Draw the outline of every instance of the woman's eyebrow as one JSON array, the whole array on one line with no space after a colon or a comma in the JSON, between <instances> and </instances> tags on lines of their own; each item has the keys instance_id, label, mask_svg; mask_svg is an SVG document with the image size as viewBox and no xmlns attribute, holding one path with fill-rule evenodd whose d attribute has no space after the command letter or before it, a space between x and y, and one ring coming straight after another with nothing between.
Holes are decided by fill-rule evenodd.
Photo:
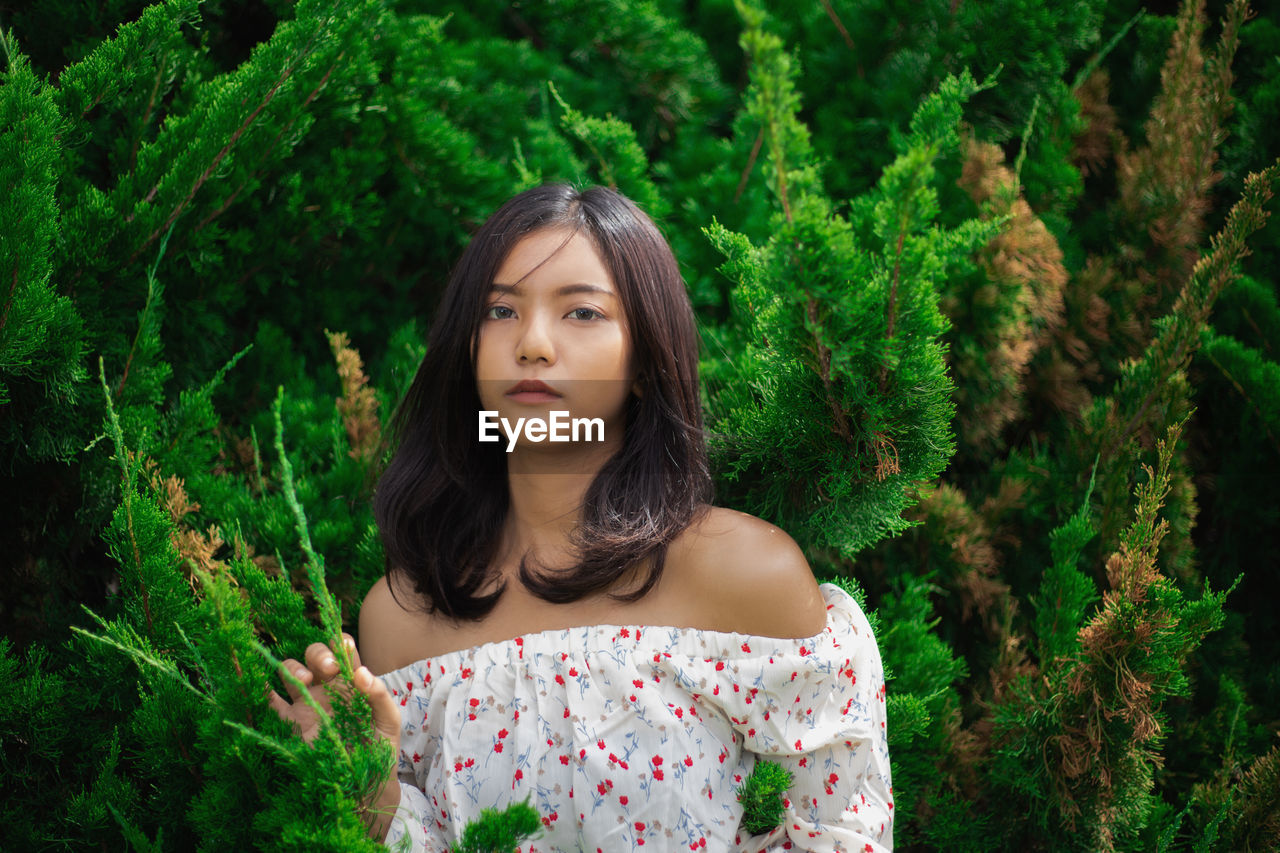
<instances>
[{"instance_id":1,"label":"woman's eyebrow","mask_svg":"<svg viewBox=\"0 0 1280 853\"><path fill-rule=\"evenodd\" d=\"M588 283L574 283L562 286L554 291L552 295L557 297L582 293L591 293L609 296L617 296L613 291L599 285ZM491 287L492 292L522 296L522 290L518 284L502 284L494 282Z\"/></svg>"}]
</instances>

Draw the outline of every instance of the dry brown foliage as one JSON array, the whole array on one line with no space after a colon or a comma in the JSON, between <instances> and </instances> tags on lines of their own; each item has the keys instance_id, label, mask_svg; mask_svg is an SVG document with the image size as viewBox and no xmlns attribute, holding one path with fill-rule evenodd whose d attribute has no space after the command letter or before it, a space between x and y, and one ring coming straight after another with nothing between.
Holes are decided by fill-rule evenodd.
<instances>
[{"instance_id":1,"label":"dry brown foliage","mask_svg":"<svg viewBox=\"0 0 1280 853\"><path fill-rule=\"evenodd\" d=\"M1117 141L1117 113L1109 102L1109 74L1105 68L1099 67L1073 92L1080 104L1081 114L1086 123L1086 129L1074 139L1073 162L1085 177L1098 174L1112 158Z\"/></svg>"},{"instance_id":2,"label":"dry brown foliage","mask_svg":"<svg viewBox=\"0 0 1280 853\"><path fill-rule=\"evenodd\" d=\"M1158 468L1143 465L1148 480L1137 488L1138 505L1135 519L1122 538L1120 548L1106 562L1108 585L1100 609L1078 632L1079 650L1072 659L1058 663L1057 676L1062 687L1062 733L1051 739L1057 758L1058 784L1064 816L1070 821L1080 814L1079 799L1088 798L1100 827L1099 845L1108 850L1111 843L1106 812L1115 807L1113 774L1123 773L1125 779L1143 778L1143 768L1161 764L1158 744L1161 728L1158 714L1166 690L1162 680L1168 676L1154 669L1150 653L1156 641L1177 628L1178 616L1151 598L1153 587L1164 580L1156 561L1160 544L1169 526L1158 514L1170 489L1170 470L1184 421L1170 427L1165 440L1157 442Z\"/></svg>"},{"instance_id":3,"label":"dry brown foliage","mask_svg":"<svg viewBox=\"0 0 1280 853\"><path fill-rule=\"evenodd\" d=\"M1126 266L1143 286L1136 292L1141 298L1133 308L1144 317L1164 307L1192 271L1205 235L1204 220L1211 203L1209 193L1221 176L1216 170L1217 148L1226 136L1224 125L1231 112L1232 61L1238 44L1239 28L1250 15L1246 0L1235 0L1230 4L1217 48L1207 58L1200 45L1207 25L1204 0L1184 0L1177 19L1177 28L1161 73L1161 88L1145 126L1145 146L1130 152L1122 139L1116 158L1120 213L1127 221L1144 224L1149 246L1134 246Z\"/></svg>"},{"instance_id":4,"label":"dry brown foliage","mask_svg":"<svg viewBox=\"0 0 1280 853\"><path fill-rule=\"evenodd\" d=\"M1016 175L1005 165L1003 151L996 145L968 139L960 184L989 217L1008 217L1005 227L979 253L978 260L986 281L967 296L968 306L951 305L952 317L962 309L972 321L982 354L959 357L955 366L958 373L984 379L975 386L996 391L980 400L960 400L958 429L970 445L983 445L998 436L1003 427L1024 414L1024 389L1030 358L1048 342L1053 330L1062 324L1064 288L1068 279L1061 250L1055 238L1020 195ZM971 383L961 383L957 393L962 396Z\"/></svg>"},{"instance_id":5,"label":"dry brown foliage","mask_svg":"<svg viewBox=\"0 0 1280 853\"><path fill-rule=\"evenodd\" d=\"M1236 826L1249 832L1248 849L1259 850L1280 850L1280 746L1273 746L1265 755L1255 761L1239 783L1237 802L1240 808L1236 820Z\"/></svg>"},{"instance_id":6,"label":"dry brown foliage","mask_svg":"<svg viewBox=\"0 0 1280 853\"><path fill-rule=\"evenodd\" d=\"M192 527L187 521L187 516L200 510L200 504L191 500L186 492L184 481L176 475L162 476L155 460L148 458L143 461L143 470L162 507L169 515L174 525L170 540L182 560L186 577L193 591L199 593L201 585L200 576L224 576L233 586L237 583L234 574L230 572L226 563L216 556L226 544L217 525L211 524L203 532Z\"/></svg>"},{"instance_id":7,"label":"dry brown foliage","mask_svg":"<svg viewBox=\"0 0 1280 853\"><path fill-rule=\"evenodd\" d=\"M351 457L367 465L373 463L376 459L381 438L381 425L377 413L379 403L373 390L369 385L359 353L351 345L345 332L334 332L325 331L335 357L343 391L342 397L336 399L336 406L343 419L343 423L349 439Z\"/></svg>"},{"instance_id":8,"label":"dry brown foliage","mask_svg":"<svg viewBox=\"0 0 1280 853\"><path fill-rule=\"evenodd\" d=\"M1011 601L1009 587L999 578L999 554L991 544L986 520L970 506L964 493L953 485L943 482L920 490L920 500L907 514L908 518L924 522L930 530L929 541L942 544L949 549L948 560L954 574L950 584L958 592L962 618L967 621L976 615L988 637L999 640L1001 636L1002 612Z\"/></svg>"}]
</instances>

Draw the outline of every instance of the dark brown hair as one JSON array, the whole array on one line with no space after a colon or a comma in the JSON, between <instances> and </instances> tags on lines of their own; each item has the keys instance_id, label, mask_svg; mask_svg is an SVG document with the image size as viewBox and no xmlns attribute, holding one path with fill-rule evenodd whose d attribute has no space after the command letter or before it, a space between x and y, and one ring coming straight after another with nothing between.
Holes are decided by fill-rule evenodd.
<instances>
[{"instance_id":1,"label":"dark brown hair","mask_svg":"<svg viewBox=\"0 0 1280 853\"><path fill-rule=\"evenodd\" d=\"M477 413L481 407L474 374L477 334L495 274L516 243L533 232L552 227L585 233L612 276L626 314L641 393L628 398L623 446L603 467L585 493L580 521L571 538L579 561L571 570L544 573L521 558L520 581L538 597L561 604L614 586L629 569L640 568L640 586L625 593L610 591L618 600L637 600L650 590L663 572L667 547L711 499L712 490L703 431L697 371L697 335L691 306L674 256L655 224L626 197L602 186L579 191L562 183L533 188L512 198L478 230L453 271L430 331L426 355L391 421L391 440L397 448L378 484L373 507L387 555L388 575L401 574L423 599L429 612L439 611L451 617L479 619L493 609L506 584L486 596L478 593L487 585L509 506L505 453L501 445L477 442Z\"/></svg>"}]
</instances>

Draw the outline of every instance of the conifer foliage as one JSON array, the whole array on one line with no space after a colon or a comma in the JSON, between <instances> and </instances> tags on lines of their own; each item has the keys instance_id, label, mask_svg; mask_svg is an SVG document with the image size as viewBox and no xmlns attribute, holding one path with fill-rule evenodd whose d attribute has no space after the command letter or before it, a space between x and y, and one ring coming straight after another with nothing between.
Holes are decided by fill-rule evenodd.
<instances>
[{"instance_id":1,"label":"conifer foliage","mask_svg":"<svg viewBox=\"0 0 1280 853\"><path fill-rule=\"evenodd\" d=\"M899 850L1259 850L1280 848L1280 678L1274 554L1280 547L1280 303L1273 269L1280 247L1272 200L1279 172L1275 12L1236 0L1185 0L1168 14L1121 3L796 2L617 0L492 4L384 0L52 2L0 14L0 482L5 498L0 606L0 850L375 850L363 804L387 776L394 757L365 736L370 710L353 692L345 653L332 716L307 746L267 705L280 660L354 631L360 600L385 569L369 497L387 453L383 428L424 352L423 334L449 269L474 228L513 192L544 180L604 183L627 193L653 215L679 255L703 334L703 392L721 503L770 519L800 541L818 575L843 585L868 611L885 660ZM456 840L456 849L509 850L541 826L535 803L507 804ZM742 792L746 819L768 827L788 783L764 762Z\"/></svg>"}]
</instances>

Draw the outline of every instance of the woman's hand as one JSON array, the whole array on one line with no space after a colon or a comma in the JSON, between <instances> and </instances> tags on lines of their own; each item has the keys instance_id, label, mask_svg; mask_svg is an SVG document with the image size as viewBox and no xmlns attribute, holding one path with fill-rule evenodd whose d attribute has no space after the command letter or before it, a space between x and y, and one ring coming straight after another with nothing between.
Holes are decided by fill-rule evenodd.
<instances>
[{"instance_id":1,"label":"woman's hand","mask_svg":"<svg viewBox=\"0 0 1280 853\"><path fill-rule=\"evenodd\" d=\"M399 708L382 680L361 664L352 636L343 633L343 642L351 656L355 686L368 700L373 711L374 735L391 742L394 755L399 753L401 721ZM282 666L296 677L325 712L332 714L331 701L325 686L330 686L342 695L348 695L349 689L345 681L337 678L339 669L333 650L321 643L313 643L305 650L305 665L291 658L283 661ZM312 706L306 702L293 682L281 675L292 702L287 701L272 689L269 694L269 704L281 718L289 722L306 742L311 742L319 732L320 720Z\"/></svg>"},{"instance_id":2,"label":"woman's hand","mask_svg":"<svg viewBox=\"0 0 1280 853\"><path fill-rule=\"evenodd\" d=\"M343 642L351 657L355 686L368 700L373 711L374 735L391 742L393 755L399 755L401 720L399 708L382 680L361 664L353 638L343 632ZM343 696L350 695L346 681L337 678L340 670L333 650L321 643L312 643L305 652L305 666L290 658L282 662L282 667L292 673L326 713L332 714L331 700L325 687L330 685ZM269 704L281 718L291 723L306 742L311 742L319 732L321 723L319 716L292 681L281 675L292 702L288 702L272 689L269 694ZM366 805L366 821L370 836L376 839L384 839L391 817L395 814L400 801L400 787L393 772Z\"/></svg>"}]
</instances>

